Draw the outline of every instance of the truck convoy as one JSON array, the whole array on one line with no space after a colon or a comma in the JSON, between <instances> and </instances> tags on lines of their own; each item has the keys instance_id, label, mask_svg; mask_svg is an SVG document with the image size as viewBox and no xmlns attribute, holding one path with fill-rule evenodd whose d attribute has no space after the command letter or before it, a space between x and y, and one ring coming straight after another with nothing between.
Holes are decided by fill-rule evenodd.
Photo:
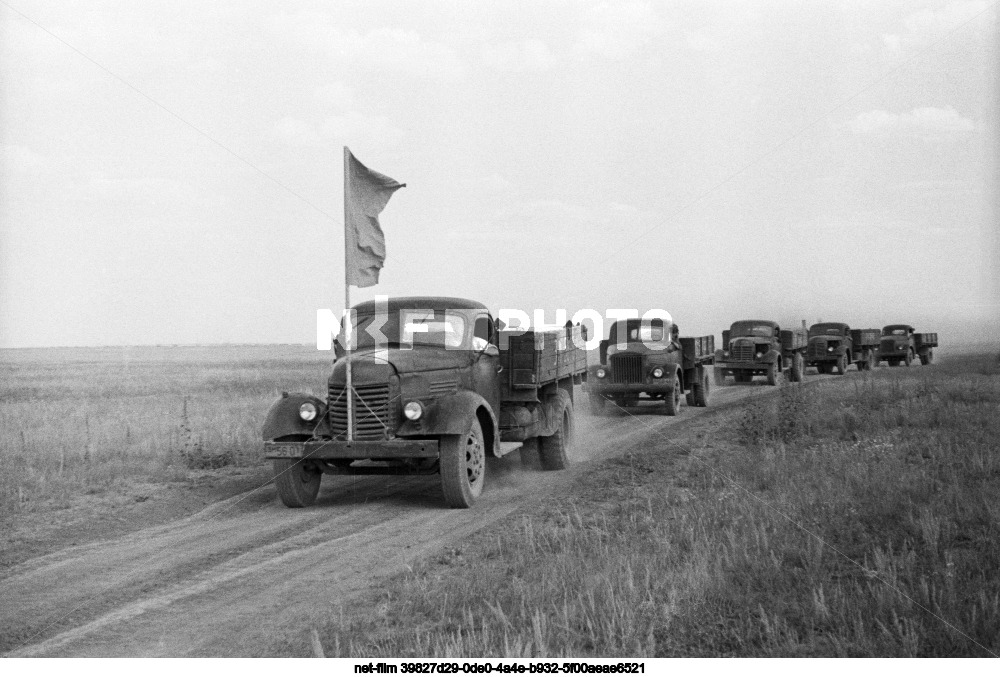
<instances>
[{"instance_id":1,"label":"truck convoy","mask_svg":"<svg viewBox=\"0 0 1000 677\"><path fill-rule=\"evenodd\" d=\"M662 318L642 319L634 318L614 322L607 338L599 343L599 364L590 367L586 387L592 414L601 414L610 400L619 407L633 406L642 398L646 400L663 401L666 415L678 415L682 393L689 405L707 407L710 398L708 368L714 361L714 336L680 337L677 327L671 320Z\"/></svg>"},{"instance_id":2,"label":"truck convoy","mask_svg":"<svg viewBox=\"0 0 1000 677\"><path fill-rule=\"evenodd\" d=\"M732 375L736 383L750 383L755 375L766 375L768 385L778 385L786 373L790 381L797 382L802 380L805 368L804 353L807 345L806 329L782 330L776 322L764 320L741 320L733 323L729 329L722 332L723 348L716 351L715 360L714 379L717 385L723 385L727 375Z\"/></svg>"},{"instance_id":3,"label":"truck convoy","mask_svg":"<svg viewBox=\"0 0 1000 677\"><path fill-rule=\"evenodd\" d=\"M915 356L919 358L922 365L930 365L933 360L933 348L938 346L938 340L937 333L916 333L912 326L904 324L894 324L883 327L878 353L879 360L886 360L891 367L899 366L901 362L909 367Z\"/></svg>"},{"instance_id":4,"label":"truck convoy","mask_svg":"<svg viewBox=\"0 0 1000 677\"><path fill-rule=\"evenodd\" d=\"M338 338L338 357L329 376L326 399L303 393L285 393L269 410L263 427L264 455L273 462L279 498L288 508L304 507L315 503L323 474L439 475L445 502L452 508L470 508L484 489L487 456L501 457L537 439L542 468L552 470L564 469L573 436L573 386L587 379L586 354L579 325L547 330L503 331L484 305L470 300L438 297L407 297L356 304L352 333L356 344L350 353L351 395L347 386L348 371L343 338ZM348 414L348 397L353 399L352 414Z\"/></svg>"},{"instance_id":5,"label":"truck convoy","mask_svg":"<svg viewBox=\"0 0 1000 677\"><path fill-rule=\"evenodd\" d=\"M835 369L837 374L843 375L849 365L856 364L858 371L871 370L879 360L877 356L881 332L877 329L868 329L852 330L846 323L829 322L813 324L808 331L808 347L805 354L806 366L815 366L819 374L832 374Z\"/></svg>"}]
</instances>

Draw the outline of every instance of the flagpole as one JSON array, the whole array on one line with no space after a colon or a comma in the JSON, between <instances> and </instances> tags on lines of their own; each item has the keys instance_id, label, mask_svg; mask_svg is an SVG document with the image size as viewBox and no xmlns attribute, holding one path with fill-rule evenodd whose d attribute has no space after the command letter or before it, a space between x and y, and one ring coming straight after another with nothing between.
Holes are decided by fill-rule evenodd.
<instances>
[{"instance_id":1,"label":"flagpole","mask_svg":"<svg viewBox=\"0 0 1000 677\"><path fill-rule=\"evenodd\" d=\"M354 416L351 357L351 346L353 330L350 312L350 286L349 277L348 244L349 240L347 230L349 223L348 213L349 205L349 184L350 168L349 164L350 150L344 145L344 221L345 287L345 297L344 332L346 344L346 385L347 407L347 442L353 442L353 420Z\"/></svg>"}]
</instances>

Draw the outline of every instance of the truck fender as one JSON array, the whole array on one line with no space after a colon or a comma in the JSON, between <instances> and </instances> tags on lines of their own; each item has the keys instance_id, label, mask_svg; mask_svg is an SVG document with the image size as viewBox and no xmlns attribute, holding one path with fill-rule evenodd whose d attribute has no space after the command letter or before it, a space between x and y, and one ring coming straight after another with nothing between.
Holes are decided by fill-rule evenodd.
<instances>
[{"instance_id":1,"label":"truck fender","mask_svg":"<svg viewBox=\"0 0 1000 677\"><path fill-rule=\"evenodd\" d=\"M772 349L767 353L765 354L762 360L765 363L770 364L778 362L781 356L781 352L776 349Z\"/></svg>"},{"instance_id":2,"label":"truck fender","mask_svg":"<svg viewBox=\"0 0 1000 677\"><path fill-rule=\"evenodd\" d=\"M475 419L479 415L486 444L491 456L497 454L499 437L497 433L499 428L496 415L489 403L481 396L473 391L463 390L451 395L440 398L430 406L426 407L424 416L418 421L406 421L399 427L397 434L402 436L459 435L467 432ZM481 416L480 412L485 412L486 416Z\"/></svg>"},{"instance_id":3,"label":"truck fender","mask_svg":"<svg viewBox=\"0 0 1000 677\"><path fill-rule=\"evenodd\" d=\"M283 393L282 397L273 404L267 414L262 429L262 437L265 442L288 436L303 436L307 437L326 435L330 434L326 412L326 405L324 401L310 394L309 393ZM317 417L311 421L304 421L299 414L299 407L306 402L312 402L317 407Z\"/></svg>"}]
</instances>

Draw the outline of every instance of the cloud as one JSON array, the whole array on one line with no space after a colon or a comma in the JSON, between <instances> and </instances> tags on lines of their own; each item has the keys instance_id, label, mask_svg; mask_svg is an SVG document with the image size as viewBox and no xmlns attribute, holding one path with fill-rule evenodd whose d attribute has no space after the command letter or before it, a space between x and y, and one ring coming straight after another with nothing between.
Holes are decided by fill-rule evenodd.
<instances>
[{"instance_id":1,"label":"cloud","mask_svg":"<svg viewBox=\"0 0 1000 677\"><path fill-rule=\"evenodd\" d=\"M543 71L552 67L556 64L556 59L545 42L538 39L530 39L516 42L505 42L495 45L484 45L481 50L482 58L485 64L499 71L508 72Z\"/></svg>"},{"instance_id":2,"label":"cloud","mask_svg":"<svg viewBox=\"0 0 1000 677\"><path fill-rule=\"evenodd\" d=\"M875 135L882 135L894 133L912 134L924 136L937 136L972 132L977 127L973 121L963 117L953 108L921 107L907 113L898 114L880 110L863 113L846 124L856 134Z\"/></svg>"},{"instance_id":3,"label":"cloud","mask_svg":"<svg viewBox=\"0 0 1000 677\"><path fill-rule=\"evenodd\" d=\"M596 54L611 59L620 59L630 57L643 49L665 30L665 24L649 2L634 2L624 3L601 3L586 10L583 16L583 24L578 37L578 49L583 52Z\"/></svg>"},{"instance_id":4,"label":"cloud","mask_svg":"<svg viewBox=\"0 0 1000 677\"><path fill-rule=\"evenodd\" d=\"M901 51L907 48L920 48L934 41L985 11L991 4L985 0L964 0L950 4L938 9L924 9L910 14L903 22L904 31L900 33L882 35L883 44L892 51ZM983 21L984 27L991 22Z\"/></svg>"},{"instance_id":5,"label":"cloud","mask_svg":"<svg viewBox=\"0 0 1000 677\"><path fill-rule=\"evenodd\" d=\"M363 33L331 25L329 16L312 12L303 12L292 15L281 15L273 19L274 29L282 41L297 48L302 47L325 54L329 57L356 67L378 72L387 71L423 78L453 82L464 78L465 68L454 49L443 43L425 39L416 31L389 27L377 29Z\"/></svg>"}]
</instances>

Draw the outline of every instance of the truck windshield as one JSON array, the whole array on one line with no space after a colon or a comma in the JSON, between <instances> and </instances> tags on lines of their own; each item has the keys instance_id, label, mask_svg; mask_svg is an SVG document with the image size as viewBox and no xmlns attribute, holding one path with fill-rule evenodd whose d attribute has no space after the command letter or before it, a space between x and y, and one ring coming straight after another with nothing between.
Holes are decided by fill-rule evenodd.
<instances>
[{"instance_id":1,"label":"truck windshield","mask_svg":"<svg viewBox=\"0 0 1000 677\"><path fill-rule=\"evenodd\" d=\"M844 336L843 329L840 325L819 324L811 326L808 333L810 337L817 336L826 336L830 335L839 336Z\"/></svg>"},{"instance_id":2,"label":"truck windshield","mask_svg":"<svg viewBox=\"0 0 1000 677\"><path fill-rule=\"evenodd\" d=\"M774 336L774 329L771 325L751 323L744 323L740 322L732 325L730 332L731 336L736 337L744 336L769 338Z\"/></svg>"},{"instance_id":3,"label":"truck windshield","mask_svg":"<svg viewBox=\"0 0 1000 677\"><path fill-rule=\"evenodd\" d=\"M907 336L907 330L904 328L894 328L888 327L883 330L883 336Z\"/></svg>"},{"instance_id":4,"label":"truck windshield","mask_svg":"<svg viewBox=\"0 0 1000 677\"><path fill-rule=\"evenodd\" d=\"M443 347L453 349L473 349L471 341L466 338L466 318L460 314L444 310L402 310L397 313L362 316L358 318L354 333L357 348L382 347L393 344L400 345L416 344ZM343 344L342 333L337 339Z\"/></svg>"}]
</instances>

